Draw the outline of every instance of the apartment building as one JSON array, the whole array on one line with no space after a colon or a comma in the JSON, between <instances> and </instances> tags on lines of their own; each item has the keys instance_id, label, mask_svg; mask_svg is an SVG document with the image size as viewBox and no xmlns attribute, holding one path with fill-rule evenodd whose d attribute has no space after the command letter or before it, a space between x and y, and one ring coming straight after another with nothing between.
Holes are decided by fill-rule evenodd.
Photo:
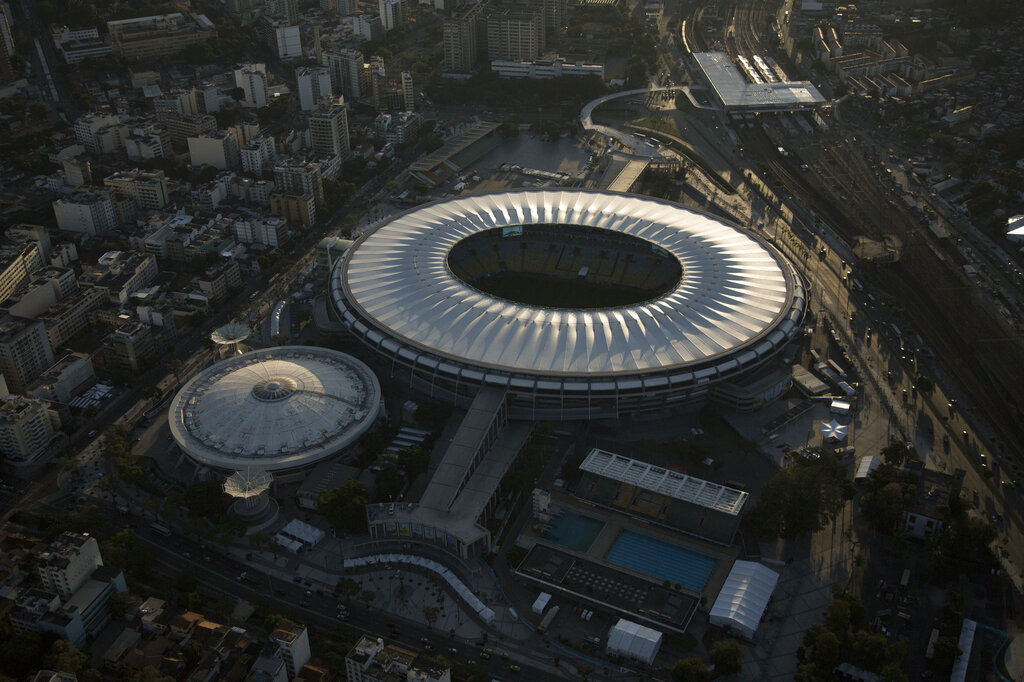
<instances>
[{"instance_id":1,"label":"apartment building","mask_svg":"<svg viewBox=\"0 0 1024 682\"><path fill-rule=\"evenodd\" d=\"M5 377L9 390L13 393L24 393L30 383L55 362L53 353L42 321L6 314L0 320L0 372Z\"/></svg>"},{"instance_id":2,"label":"apartment building","mask_svg":"<svg viewBox=\"0 0 1024 682\"><path fill-rule=\"evenodd\" d=\"M34 461L45 452L47 447L59 433L61 424L59 416L46 400L15 395L6 397L0 405L0 453L7 462L16 466L23 466Z\"/></svg>"}]
</instances>

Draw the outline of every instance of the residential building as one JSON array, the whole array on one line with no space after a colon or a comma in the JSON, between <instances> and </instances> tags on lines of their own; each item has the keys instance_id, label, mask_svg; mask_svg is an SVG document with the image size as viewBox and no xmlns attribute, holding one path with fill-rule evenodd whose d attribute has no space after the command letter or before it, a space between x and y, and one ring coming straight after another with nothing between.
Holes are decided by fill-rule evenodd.
<instances>
[{"instance_id":1,"label":"residential building","mask_svg":"<svg viewBox=\"0 0 1024 682\"><path fill-rule=\"evenodd\" d=\"M41 321L29 319L8 314L0 318L0 371L6 379L9 390L13 393L23 393L29 384L54 362L53 353L45 332L45 327Z\"/></svg>"},{"instance_id":2,"label":"residential building","mask_svg":"<svg viewBox=\"0 0 1024 682\"><path fill-rule=\"evenodd\" d=\"M562 28L567 25L570 5L569 0L538 0L538 4L543 20L545 31L553 34L558 32Z\"/></svg>"},{"instance_id":3,"label":"residential building","mask_svg":"<svg viewBox=\"0 0 1024 682\"><path fill-rule=\"evenodd\" d=\"M52 202L57 224L61 231L80 233L88 237L101 235L116 227L118 223L109 193L104 191L96 192L79 190L66 197Z\"/></svg>"},{"instance_id":4,"label":"residential building","mask_svg":"<svg viewBox=\"0 0 1024 682\"><path fill-rule=\"evenodd\" d=\"M297 0L266 0L265 6L267 11L270 15L280 19L290 24L296 24L298 20Z\"/></svg>"},{"instance_id":5,"label":"residential building","mask_svg":"<svg viewBox=\"0 0 1024 682\"><path fill-rule=\"evenodd\" d=\"M143 371L151 364L162 349L158 348L156 336L150 326L137 321L127 321L104 340L103 360L109 366L136 372Z\"/></svg>"},{"instance_id":6,"label":"residential building","mask_svg":"<svg viewBox=\"0 0 1024 682\"><path fill-rule=\"evenodd\" d=\"M311 655L307 630L305 626L284 620L279 622L277 628L270 634L269 639L280 647L282 655L287 667L289 680L295 678L304 665L309 662Z\"/></svg>"},{"instance_id":7,"label":"residential building","mask_svg":"<svg viewBox=\"0 0 1024 682\"><path fill-rule=\"evenodd\" d=\"M118 306L123 305L131 294L152 284L158 273L157 260L151 255L127 251L113 251L101 255L96 265L80 276L79 281L82 288L94 287L104 291L108 301Z\"/></svg>"},{"instance_id":8,"label":"residential building","mask_svg":"<svg viewBox=\"0 0 1024 682\"><path fill-rule=\"evenodd\" d=\"M387 74L384 59L378 56L374 56L366 67L370 89L371 103L375 110L379 112L387 111L389 108L388 101Z\"/></svg>"},{"instance_id":9,"label":"residential building","mask_svg":"<svg viewBox=\"0 0 1024 682\"><path fill-rule=\"evenodd\" d=\"M61 403L68 403L83 390L95 383L96 378L90 354L69 352L53 364L34 381L28 390L29 395L36 398Z\"/></svg>"},{"instance_id":10,"label":"residential building","mask_svg":"<svg viewBox=\"0 0 1024 682\"><path fill-rule=\"evenodd\" d=\"M43 261L39 246L34 243L28 243L17 247L12 246L9 250L0 250L0 300L6 300L18 289L28 282L30 275L40 268Z\"/></svg>"},{"instance_id":11,"label":"residential building","mask_svg":"<svg viewBox=\"0 0 1024 682\"><path fill-rule=\"evenodd\" d=\"M16 466L22 466L33 462L46 451L47 447L60 432L61 421L57 413L46 400L12 395L6 397L0 405L0 453L7 462Z\"/></svg>"},{"instance_id":12,"label":"residential building","mask_svg":"<svg viewBox=\"0 0 1024 682\"><path fill-rule=\"evenodd\" d=\"M328 97L332 95L331 73L329 68L320 66L302 67L296 70L296 75L300 106L301 111L310 111L316 108L323 97Z\"/></svg>"},{"instance_id":13,"label":"residential building","mask_svg":"<svg viewBox=\"0 0 1024 682\"><path fill-rule=\"evenodd\" d=\"M209 114L202 114L169 119L165 123L173 148L180 153L188 151L187 138L192 137L197 137L217 130L217 122L215 117Z\"/></svg>"},{"instance_id":14,"label":"residential building","mask_svg":"<svg viewBox=\"0 0 1024 682\"><path fill-rule=\"evenodd\" d=\"M403 111L411 112L415 110L415 93L412 75L408 70L401 73L401 88L403 103Z\"/></svg>"},{"instance_id":15,"label":"residential building","mask_svg":"<svg viewBox=\"0 0 1024 682\"><path fill-rule=\"evenodd\" d=\"M272 249L277 248L285 242L289 233L286 220L277 216L260 216L254 215L233 221L233 233L238 243L259 245Z\"/></svg>"},{"instance_id":16,"label":"residential building","mask_svg":"<svg viewBox=\"0 0 1024 682\"><path fill-rule=\"evenodd\" d=\"M208 300L212 303L219 303L227 298L231 291L242 286L241 272L237 261L232 259L223 261L208 268L197 281L200 290L207 295Z\"/></svg>"},{"instance_id":17,"label":"residential building","mask_svg":"<svg viewBox=\"0 0 1024 682\"><path fill-rule=\"evenodd\" d=\"M268 642L252 665L246 678L247 682L287 682L289 677L287 664L285 662L279 646Z\"/></svg>"},{"instance_id":18,"label":"residential building","mask_svg":"<svg viewBox=\"0 0 1024 682\"><path fill-rule=\"evenodd\" d=\"M405 111L393 114L382 113L375 119L375 131L377 138L394 145L401 144L412 141L423 123L422 117L419 113Z\"/></svg>"},{"instance_id":19,"label":"residential building","mask_svg":"<svg viewBox=\"0 0 1024 682\"><path fill-rule=\"evenodd\" d=\"M178 54L188 49L195 44L216 38L218 33L212 22L203 14L190 14L172 13L168 14L134 18L107 22L108 33L116 51L128 61L154 60Z\"/></svg>"},{"instance_id":20,"label":"residential building","mask_svg":"<svg viewBox=\"0 0 1024 682\"><path fill-rule=\"evenodd\" d=\"M960 496L966 471L957 468L952 474L928 469L918 459L908 464L904 470L907 477L913 481L915 490L914 499L907 504L903 514L904 529L908 536L923 540L939 532L948 516L950 501Z\"/></svg>"},{"instance_id":21,"label":"residential building","mask_svg":"<svg viewBox=\"0 0 1024 682\"><path fill-rule=\"evenodd\" d=\"M66 26L52 29L51 36L55 46L62 55L67 64L76 64L88 58L99 58L111 54L113 47L110 43L100 38L98 29L94 27L71 29Z\"/></svg>"},{"instance_id":22,"label":"residential building","mask_svg":"<svg viewBox=\"0 0 1024 682\"><path fill-rule=\"evenodd\" d=\"M362 52L356 49L346 49L328 50L323 52L321 58L323 65L329 68L331 76L332 93L342 94L347 101L353 102L359 99L364 93L363 83L364 79L364 58Z\"/></svg>"},{"instance_id":23,"label":"residential building","mask_svg":"<svg viewBox=\"0 0 1024 682\"><path fill-rule=\"evenodd\" d=\"M22 317L36 318L57 302L57 292L50 282L45 279L34 278L31 282L14 294L0 303L0 311Z\"/></svg>"},{"instance_id":24,"label":"residential building","mask_svg":"<svg viewBox=\"0 0 1024 682\"><path fill-rule=\"evenodd\" d=\"M111 144L109 140L111 130L118 131L124 124L125 117L119 114L95 112L91 112L75 119L74 128L76 142L84 147L86 151L97 155L116 152L118 148L110 149ZM120 140L120 132L115 135Z\"/></svg>"},{"instance_id":25,"label":"residential building","mask_svg":"<svg viewBox=\"0 0 1024 682\"><path fill-rule=\"evenodd\" d=\"M470 73L476 66L479 54L486 47L486 10L489 0L479 0L462 10L451 18L444 20L443 31L444 71L451 73Z\"/></svg>"},{"instance_id":26,"label":"residential building","mask_svg":"<svg viewBox=\"0 0 1024 682\"><path fill-rule=\"evenodd\" d=\"M187 141L192 164L197 166L202 165L209 165L222 170L237 169L240 165L240 156L234 135L225 130L218 130L196 137L189 137Z\"/></svg>"},{"instance_id":27,"label":"residential building","mask_svg":"<svg viewBox=\"0 0 1024 682\"><path fill-rule=\"evenodd\" d=\"M72 187L78 187L84 184L88 184L92 182L91 165L88 159L77 157L70 157L62 160L62 168L64 172L64 183Z\"/></svg>"},{"instance_id":28,"label":"residential building","mask_svg":"<svg viewBox=\"0 0 1024 682\"><path fill-rule=\"evenodd\" d=\"M149 125L148 126L132 128L130 134L124 140L125 149L129 160L136 161L148 160L154 158L161 158L171 153L171 137L169 132L166 128ZM66 183L71 184L66 178Z\"/></svg>"},{"instance_id":29,"label":"residential building","mask_svg":"<svg viewBox=\"0 0 1024 682\"><path fill-rule=\"evenodd\" d=\"M69 296L78 290L77 276L74 270L66 266L52 265L48 265L36 273L35 279L39 281L45 281L49 283L55 291L57 300L63 299Z\"/></svg>"},{"instance_id":30,"label":"residential building","mask_svg":"<svg viewBox=\"0 0 1024 682\"><path fill-rule=\"evenodd\" d=\"M262 63L251 63L238 66L233 70L235 87L241 88L244 94L240 104L252 108L261 108L267 105L267 76L266 65Z\"/></svg>"},{"instance_id":31,"label":"residential building","mask_svg":"<svg viewBox=\"0 0 1024 682\"><path fill-rule=\"evenodd\" d=\"M380 17L376 15L366 14L360 14L351 17L347 17L354 33L363 41L370 41L382 39L385 33L382 21Z\"/></svg>"},{"instance_id":32,"label":"residential building","mask_svg":"<svg viewBox=\"0 0 1024 682\"><path fill-rule=\"evenodd\" d=\"M407 0L378 0L378 12L384 31L387 32L397 28L405 27L408 22L408 11Z\"/></svg>"},{"instance_id":33,"label":"residential building","mask_svg":"<svg viewBox=\"0 0 1024 682\"><path fill-rule=\"evenodd\" d=\"M200 109L197 99L196 90L192 88L186 89L179 88L170 91L152 100L157 120L163 122L170 118L178 118L203 113Z\"/></svg>"},{"instance_id":34,"label":"residential building","mask_svg":"<svg viewBox=\"0 0 1024 682\"><path fill-rule=\"evenodd\" d=\"M43 322L48 341L52 349L60 349L80 332L91 324L93 311L99 309L108 298L106 290L100 287L85 287L60 301L38 316L39 321Z\"/></svg>"},{"instance_id":35,"label":"residential building","mask_svg":"<svg viewBox=\"0 0 1024 682\"><path fill-rule=\"evenodd\" d=\"M362 636L353 648L346 656L346 679L350 682L382 682L394 680L415 680L419 682L451 682L451 670L439 665L436 661L418 658L417 653L394 645L385 645L383 640Z\"/></svg>"},{"instance_id":36,"label":"residential building","mask_svg":"<svg viewBox=\"0 0 1024 682\"><path fill-rule=\"evenodd\" d=\"M246 172L259 176L267 164L276 157L273 137L260 137L252 138L240 151L241 169Z\"/></svg>"},{"instance_id":37,"label":"residential building","mask_svg":"<svg viewBox=\"0 0 1024 682\"><path fill-rule=\"evenodd\" d=\"M69 599L90 577L95 569L103 564L98 543L91 535L66 531L51 543L48 548L38 556L38 573L44 588L57 594L63 599Z\"/></svg>"},{"instance_id":38,"label":"residential building","mask_svg":"<svg viewBox=\"0 0 1024 682\"><path fill-rule=\"evenodd\" d=\"M301 42L301 35L299 26L264 16L258 24L258 30L264 41L277 55L280 59L285 60L303 57Z\"/></svg>"},{"instance_id":39,"label":"residential building","mask_svg":"<svg viewBox=\"0 0 1024 682\"><path fill-rule=\"evenodd\" d=\"M491 13L487 19L487 51L489 60L536 60L544 53L544 26L541 16L535 12L524 11L514 7L504 7Z\"/></svg>"},{"instance_id":40,"label":"residential building","mask_svg":"<svg viewBox=\"0 0 1024 682\"><path fill-rule=\"evenodd\" d=\"M169 200L166 177L163 171L143 171L137 168L131 171L118 171L104 179L104 184L111 192L131 197L135 202L137 207L142 209L159 210L168 204Z\"/></svg>"},{"instance_id":41,"label":"residential building","mask_svg":"<svg viewBox=\"0 0 1024 682\"><path fill-rule=\"evenodd\" d=\"M262 206L269 206L270 201L270 197L274 190L274 183L266 180L258 180L249 187L249 200L253 203Z\"/></svg>"},{"instance_id":42,"label":"residential building","mask_svg":"<svg viewBox=\"0 0 1024 682\"><path fill-rule=\"evenodd\" d=\"M307 228L311 227L317 222L317 203L313 194L305 194L301 195L277 192L271 192L269 199L270 212L282 218L292 225L300 225Z\"/></svg>"},{"instance_id":43,"label":"residential building","mask_svg":"<svg viewBox=\"0 0 1024 682\"><path fill-rule=\"evenodd\" d=\"M319 204L323 201L323 180L320 164L316 162L289 158L278 162L274 168L274 184L277 192L296 194L301 195L310 193Z\"/></svg>"},{"instance_id":44,"label":"residential building","mask_svg":"<svg viewBox=\"0 0 1024 682\"><path fill-rule=\"evenodd\" d=\"M350 144L347 108L342 100L338 100L329 104L323 102L310 116L309 124L311 145L314 152L326 156L339 156L346 159L350 152Z\"/></svg>"}]
</instances>

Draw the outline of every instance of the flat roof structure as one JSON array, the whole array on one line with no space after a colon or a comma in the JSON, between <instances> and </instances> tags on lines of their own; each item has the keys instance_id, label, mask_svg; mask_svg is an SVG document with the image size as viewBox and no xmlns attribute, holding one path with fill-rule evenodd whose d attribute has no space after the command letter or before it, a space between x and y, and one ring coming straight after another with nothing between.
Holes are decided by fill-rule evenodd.
<instances>
[{"instance_id":1,"label":"flat roof structure","mask_svg":"<svg viewBox=\"0 0 1024 682\"><path fill-rule=\"evenodd\" d=\"M483 385L506 387L512 397L513 418L586 418L659 410L706 393L708 384L742 375L776 355L800 330L806 303L803 285L791 263L758 236L709 215L650 197L580 190L527 190L459 197L417 207L364 234L347 252L330 277L330 298L343 327L395 366L410 369L413 387L466 406ZM454 254L481 252L481 247L469 247L470 240L504 250L497 268L505 272L528 266L564 278L605 277L611 281L645 282L649 272L636 266L654 257L676 264L681 276L639 303L601 307L561 308L514 301L484 291L457 277L452 266ZM626 258L617 255L627 241L636 252Z\"/></svg>"},{"instance_id":2,"label":"flat roof structure","mask_svg":"<svg viewBox=\"0 0 1024 682\"><path fill-rule=\"evenodd\" d=\"M725 486L595 448L588 455L580 466L581 470L690 503L735 516L740 514L749 496L747 492Z\"/></svg>"},{"instance_id":3,"label":"flat roof structure","mask_svg":"<svg viewBox=\"0 0 1024 682\"><path fill-rule=\"evenodd\" d=\"M416 178L433 185L458 172L467 164L477 160L467 156L466 151L472 146L495 132L501 126L501 122L490 122L484 121L476 124L465 132L451 138L441 147L428 155L409 164L409 171Z\"/></svg>"},{"instance_id":4,"label":"flat roof structure","mask_svg":"<svg viewBox=\"0 0 1024 682\"><path fill-rule=\"evenodd\" d=\"M746 79L725 52L700 52L692 54L706 80L725 109L759 112L799 110L824 106L828 103L815 86L808 81L775 82L767 83L752 83Z\"/></svg>"},{"instance_id":5,"label":"flat roof structure","mask_svg":"<svg viewBox=\"0 0 1024 682\"><path fill-rule=\"evenodd\" d=\"M171 402L169 409L170 432L182 451L198 463L224 472L253 468L274 472L304 468L338 453L373 425L380 411L381 390L377 378L365 364L346 354L323 348L300 346L284 346L258 350L226 359L203 370L187 382Z\"/></svg>"}]
</instances>

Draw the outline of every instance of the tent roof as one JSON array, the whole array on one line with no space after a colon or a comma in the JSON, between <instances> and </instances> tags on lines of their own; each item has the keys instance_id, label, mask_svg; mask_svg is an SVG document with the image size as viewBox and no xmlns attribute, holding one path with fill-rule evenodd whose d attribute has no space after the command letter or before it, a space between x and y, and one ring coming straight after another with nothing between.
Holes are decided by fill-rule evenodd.
<instances>
[{"instance_id":1,"label":"tent roof","mask_svg":"<svg viewBox=\"0 0 1024 682\"><path fill-rule=\"evenodd\" d=\"M726 621L749 636L753 635L758 626L779 579L778 573L756 562L736 561L725 582L710 612L713 623L715 619Z\"/></svg>"},{"instance_id":2,"label":"tent roof","mask_svg":"<svg viewBox=\"0 0 1024 682\"><path fill-rule=\"evenodd\" d=\"M860 480L868 477L872 471L873 471L881 465L881 460L874 456L869 455L861 458L858 463L856 472L854 476L855 480Z\"/></svg>"},{"instance_id":3,"label":"tent roof","mask_svg":"<svg viewBox=\"0 0 1024 682\"><path fill-rule=\"evenodd\" d=\"M653 659L660 647L662 636L661 632L628 620L620 618L618 622L610 629L608 637L607 650L627 654L632 657L649 661Z\"/></svg>"}]
</instances>

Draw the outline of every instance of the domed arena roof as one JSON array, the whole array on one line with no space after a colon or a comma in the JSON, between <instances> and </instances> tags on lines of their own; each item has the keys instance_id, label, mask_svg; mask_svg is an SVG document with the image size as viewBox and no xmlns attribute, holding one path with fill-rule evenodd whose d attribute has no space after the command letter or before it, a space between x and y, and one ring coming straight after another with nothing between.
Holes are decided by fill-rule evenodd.
<instances>
[{"instance_id":1,"label":"domed arena roof","mask_svg":"<svg viewBox=\"0 0 1024 682\"><path fill-rule=\"evenodd\" d=\"M365 364L347 354L319 347L285 346L254 351L216 363L186 382L169 407L169 423L175 442L195 461L218 470L239 470L251 467L273 472L301 468L335 454L355 440L373 424L379 412L381 392L377 378Z\"/></svg>"}]
</instances>

